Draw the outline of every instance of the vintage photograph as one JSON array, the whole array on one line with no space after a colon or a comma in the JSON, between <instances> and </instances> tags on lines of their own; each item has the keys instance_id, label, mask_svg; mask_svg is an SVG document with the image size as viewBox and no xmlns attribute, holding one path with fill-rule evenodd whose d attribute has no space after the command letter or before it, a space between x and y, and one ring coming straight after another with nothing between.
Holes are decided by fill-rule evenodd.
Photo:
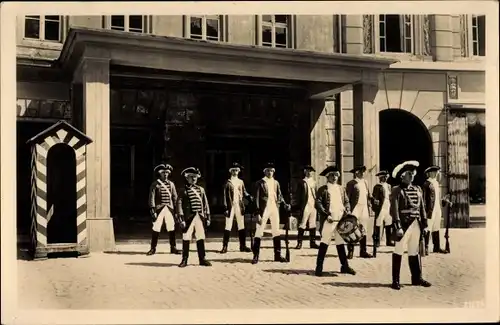
<instances>
[{"instance_id":1,"label":"vintage photograph","mask_svg":"<svg viewBox=\"0 0 500 325\"><path fill-rule=\"evenodd\" d=\"M389 11L385 14L270 14L140 15L16 15L16 141L17 289L19 309L107 310L160 309L251 309L484 308L486 293L486 41L486 15L480 11L457 14L416 14Z\"/></svg>"}]
</instances>

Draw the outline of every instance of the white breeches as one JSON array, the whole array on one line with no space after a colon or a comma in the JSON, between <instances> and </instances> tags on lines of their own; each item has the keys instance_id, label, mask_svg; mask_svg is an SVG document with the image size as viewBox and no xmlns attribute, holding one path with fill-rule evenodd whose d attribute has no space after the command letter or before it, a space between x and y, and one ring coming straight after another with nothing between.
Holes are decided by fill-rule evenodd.
<instances>
[{"instance_id":1,"label":"white breeches","mask_svg":"<svg viewBox=\"0 0 500 325\"><path fill-rule=\"evenodd\" d=\"M301 229L306 229L307 225L311 228L316 228L316 219L317 213L316 209L312 206L308 204L304 209L304 210L301 221L299 227Z\"/></svg>"},{"instance_id":2,"label":"white breeches","mask_svg":"<svg viewBox=\"0 0 500 325\"><path fill-rule=\"evenodd\" d=\"M325 220L323 224L321 235L321 243L325 244L330 245L332 239L334 240L336 245L341 245L345 244L345 242L336 229L337 225L338 225L338 221L335 221L331 223L328 222L328 220Z\"/></svg>"},{"instance_id":3,"label":"white breeches","mask_svg":"<svg viewBox=\"0 0 500 325\"><path fill-rule=\"evenodd\" d=\"M420 227L418 221L414 220L405 233L403 237L400 241L396 242L394 252L399 255L403 255L406 249L409 256L415 256L419 254L420 234L421 236Z\"/></svg>"},{"instance_id":4,"label":"white breeches","mask_svg":"<svg viewBox=\"0 0 500 325\"><path fill-rule=\"evenodd\" d=\"M281 235L279 228L279 212L278 207L274 204L270 205L267 205L265 210L262 216L261 223L257 225L255 234L255 238L261 238L263 235L265 227L269 219L271 225L272 237L276 237Z\"/></svg>"},{"instance_id":5,"label":"white breeches","mask_svg":"<svg viewBox=\"0 0 500 325\"><path fill-rule=\"evenodd\" d=\"M389 207L382 206L382 208L377 218L376 222L376 226L385 226L383 225L388 226L392 224L392 218L390 214Z\"/></svg>"},{"instance_id":6,"label":"white breeches","mask_svg":"<svg viewBox=\"0 0 500 325\"><path fill-rule=\"evenodd\" d=\"M358 204L353 210L351 214L357 217L359 223L362 224L366 231L368 229L369 219L369 215L368 206L366 205L362 205Z\"/></svg>"},{"instance_id":7,"label":"white breeches","mask_svg":"<svg viewBox=\"0 0 500 325\"><path fill-rule=\"evenodd\" d=\"M428 230L431 232L438 231L441 229L441 224L442 210L438 207L436 208L434 208L434 210L430 219L428 219L428 227L425 229Z\"/></svg>"},{"instance_id":8,"label":"white breeches","mask_svg":"<svg viewBox=\"0 0 500 325\"><path fill-rule=\"evenodd\" d=\"M152 230L156 232L161 232L162 227L164 223L168 232L176 230L175 229L175 223L174 218L172 214L167 206L165 206L160 212L158 215L157 219L153 223L153 225Z\"/></svg>"},{"instance_id":9,"label":"white breeches","mask_svg":"<svg viewBox=\"0 0 500 325\"><path fill-rule=\"evenodd\" d=\"M204 227L203 222L199 214L196 214L189 227L185 233L183 233L183 240L185 241L189 241L192 239L193 233L194 232L195 237L197 241L205 239L205 231Z\"/></svg>"},{"instance_id":10,"label":"white breeches","mask_svg":"<svg viewBox=\"0 0 500 325\"><path fill-rule=\"evenodd\" d=\"M231 231L234 222L234 218L237 218L236 219L238 230L241 230L245 228L244 219L244 217L241 211L240 205L238 203L234 203L232 208L231 209L229 217L226 218L225 223L225 230L227 231Z\"/></svg>"}]
</instances>

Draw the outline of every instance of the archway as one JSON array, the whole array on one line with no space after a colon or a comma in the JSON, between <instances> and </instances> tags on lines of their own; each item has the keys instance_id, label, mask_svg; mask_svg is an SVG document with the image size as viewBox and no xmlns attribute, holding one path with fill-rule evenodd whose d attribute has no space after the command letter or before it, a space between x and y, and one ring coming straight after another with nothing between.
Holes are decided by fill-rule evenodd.
<instances>
[{"instance_id":1,"label":"archway","mask_svg":"<svg viewBox=\"0 0 500 325\"><path fill-rule=\"evenodd\" d=\"M408 160L416 160L420 162L415 179L415 184L422 185L425 180L425 176L423 172L426 168L433 164L433 153L432 140L426 126L422 122L418 117L404 110L398 109L387 109L379 113L379 125L380 166L381 170L387 170L391 172L399 163ZM391 179L388 181L393 184L395 180Z\"/></svg>"},{"instance_id":2,"label":"archway","mask_svg":"<svg viewBox=\"0 0 500 325\"><path fill-rule=\"evenodd\" d=\"M48 215L50 218L47 223L47 244L66 243L76 243L77 239L76 180L76 160L75 153L73 148L64 143L54 145L49 151L47 158L47 195L46 199Z\"/></svg>"}]
</instances>

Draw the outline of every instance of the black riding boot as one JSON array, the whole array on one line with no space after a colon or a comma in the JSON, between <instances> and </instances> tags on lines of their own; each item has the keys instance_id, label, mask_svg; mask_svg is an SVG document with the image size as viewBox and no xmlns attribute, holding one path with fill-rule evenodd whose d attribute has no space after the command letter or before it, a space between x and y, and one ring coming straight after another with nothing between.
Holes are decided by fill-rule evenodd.
<instances>
[{"instance_id":1,"label":"black riding boot","mask_svg":"<svg viewBox=\"0 0 500 325\"><path fill-rule=\"evenodd\" d=\"M177 266L182 267L186 267L187 265L189 255L189 251L190 241L188 240L183 240L182 259L181 263Z\"/></svg>"},{"instance_id":2,"label":"black riding boot","mask_svg":"<svg viewBox=\"0 0 500 325\"><path fill-rule=\"evenodd\" d=\"M320 248L319 247L316 242L316 228L311 228L309 229L310 241L310 248L316 249Z\"/></svg>"},{"instance_id":3,"label":"black riding boot","mask_svg":"<svg viewBox=\"0 0 500 325\"><path fill-rule=\"evenodd\" d=\"M160 233L158 232L152 231L151 246L150 250L145 254L149 256L152 255L154 255L156 252L156 247L158 242L159 236Z\"/></svg>"},{"instance_id":4,"label":"black riding boot","mask_svg":"<svg viewBox=\"0 0 500 325\"><path fill-rule=\"evenodd\" d=\"M373 256L367 252L367 241L366 234L360 241L360 257L363 258L372 258Z\"/></svg>"},{"instance_id":5,"label":"black riding boot","mask_svg":"<svg viewBox=\"0 0 500 325\"><path fill-rule=\"evenodd\" d=\"M338 256L341 264L341 268L340 272L342 273L354 275L357 273L349 266L348 261L348 259L346 255L345 245L336 245Z\"/></svg>"},{"instance_id":6,"label":"black riding boot","mask_svg":"<svg viewBox=\"0 0 500 325\"><path fill-rule=\"evenodd\" d=\"M248 247L246 245L246 230L244 229L242 229L238 231L240 247L240 252L251 252L252 250Z\"/></svg>"},{"instance_id":7,"label":"black riding boot","mask_svg":"<svg viewBox=\"0 0 500 325\"><path fill-rule=\"evenodd\" d=\"M169 234L170 250L171 254L179 255L182 253L176 248L176 244L175 231L170 231Z\"/></svg>"},{"instance_id":8,"label":"black riding boot","mask_svg":"<svg viewBox=\"0 0 500 325\"><path fill-rule=\"evenodd\" d=\"M424 234L424 254L425 256L429 255L429 251L428 249L429 245L430 233L429 231L425 231Z\"/></svg>"},{"instance_id":9,"label":"black riding boot","mask_svg":"<svg viewBox=\"0 0 500 325\"><path fill-rule=\"evenodd\" d=\"M408 257L411 274L411 281L412 285L418 286L429 287L431 286L431 284L422 278L422 274L419 256L418 255L416 256L410 256Z\"/></svg>"},{"instance_id":10,"label":"black riding boot","mask_svg":"<svg viewBox=\"0 0 500 325\"><path fill-rule=\"evenodd\" d=\"M261 244L261 238L254 238L253 243L253 248L252 246L253 251L253 255L252 264L257 264L259 259L260 248Z\"/></svg>"},{"instance_id":11,"label":"black riding boot","mask_svg":"<svg viewBox=\"0 0 500 325\"><path fill-rule=\"evenodd\" d=\"M398 254L394 253L392 255L392 283L391 287L396 290L400 290L400 273L402 258L402 256Z\"/></svg>"},{"instance_id":12,"label":"black riding boot","mask_svg":"<svg viewBox=\"0 0 500 325\"><path fill-rule=\"evenodd\" d=\"M392 226L385 226L386 245L387 246L394 247L395 245L395 244L392 237L392 230L393 230Z\"/></svg>"},{"instance_id":13,"label":"black riding boot","mask_svg":"<svg viewBox=\"0 0 500 325\"><path fill-rule=\"evenodd\" d=\"M219 252L222 254L223 254L227 253L229 240L230 236L230 231L226 230L224 230L223 241L223 246L221 251Z\"/></svg>"},{"instance_id":14,"label":"black riding boot","mask_svg":"<svg viewBox=\"0 0 500 325\"><path fill-rule=\"evenodd\" d=\"M315 273L316 276L322 276L323 269L323 265L326 254L328 249L328 245L324 243L320 243L317 257Z\"/></svg>"},{"instance_id":15,"label":"black riding boot","mask_svg":"<svg viewBox=\"0 0 500 325\"><path fill-rule=\"evenodd\" d=\"M440 247L440 233L439 231L436 231L432 232L433 249L433 253L437 253L446 254L448 253Z\"/></svg>"},{"instance_id":16,"label":"black riding boot","mask_svg":"<svg viewBox=\"0 0 500 325\"><path fill-rule=\"evenodd\" d=\"M205 247L204 240L198 240L197 243L197 251L199 259L199 264L202 266L211 266L211 264L210 262L206 260L205 253Z\"/></svg>"},{"instance_id":17,"label":"black riding boot","mask_svg":"<svg viewBox=\"0 0 500 325\"><path fill-rule=\"evenodd\" d=\"M277 262L286 262L286 260L285 258L281 256L281 236L277 236L273 238L274 256L274 261Z\"/></svg>"},{"instance_id":18,"label":"black riding boot","mask_svg":"<svg viewBox=\"0 0 500 325\"><path fill-rule=\"evenodd\" d=\"M379 226L375 226L373 232L373 245L375 245L377 247L381 246L380 245L380 228Z\"/></svg>"},{"instance_id":19,"label":"black riding boot","mask_svg":"<svg viewBox=\"0 0 500 325\"><path fill-rule=\"evenodd\" d=\"M296 245L295 249L301 249L302 247L303 236L305 231L305 230L300 228L298 229L297 246Z\"/></svg>"},{"instance_id":20,"label":"black riding boot","mask_svg":"<svg viewBox=\"0 0 500 325\"><path fill-rule=\"evenodd\" d=\"M349 259L353 259L354 251L354 245L351 244L347 244L348 252L347 258Z\"/></svg>"}]
</instances>

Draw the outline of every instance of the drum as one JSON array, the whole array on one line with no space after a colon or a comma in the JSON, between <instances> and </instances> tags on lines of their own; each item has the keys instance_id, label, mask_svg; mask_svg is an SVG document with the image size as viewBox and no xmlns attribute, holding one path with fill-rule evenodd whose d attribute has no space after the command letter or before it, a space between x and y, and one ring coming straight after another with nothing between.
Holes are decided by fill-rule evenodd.
<instances>
[{"instance_id":1,"label":"drum","mask_svg":"<svg viewBox=\"0 0 500 325\"><path fill-rule=\"evenodd\" d=\"M366 235L366 231L363 226L359 223L357 218L353 215L348 215L340 220L336 228L337 231L347 244L356 244Z\"/></svg>"}]
</instances>

